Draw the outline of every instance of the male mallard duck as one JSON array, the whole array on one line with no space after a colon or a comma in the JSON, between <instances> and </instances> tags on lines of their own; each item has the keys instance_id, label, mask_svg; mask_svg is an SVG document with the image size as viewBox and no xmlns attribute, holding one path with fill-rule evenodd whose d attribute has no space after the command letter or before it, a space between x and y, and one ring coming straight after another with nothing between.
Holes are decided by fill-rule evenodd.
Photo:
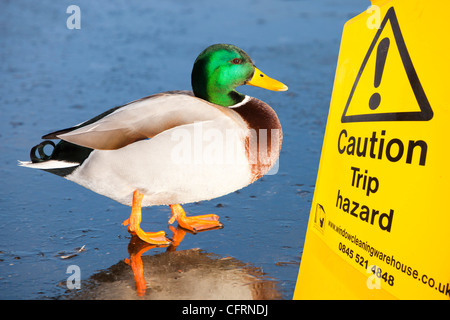
<instances>
[{"instance_id":1,"label":"male mallard duck","mask_svg":"<svg viewBox=\"0 0 450 320\"><path fill-rule=\"evenodd\" d=\"M166 244L170 242L163 232L145 232L140 228L141 206L170 205L173 214L168 223L178 222L180 226L193 232L222 226L214 214L187 217L180 204L206 200L222 196L244 187L266 174L278 158L282 141L281 125L275 111L264 102L237 92L235 87L246 84L277 91L287 91L287 86L276 80L270 78L257 69L248 55L242 50L233 45L217 44L207 48L199 55L194 64L191 78L193 91L173 91L152 95L109 110L92 119L70 128L47 134L42 139L62 139L56 144L49 140L44 141L31 149L31 161L19 162L22 166L49 171L126 205L132 205L130 218L124 221L129 231L148 243L157 244ZM52 145L54 149L49 156L44 150L45 145Z\"/></svg>"}]
</instances>

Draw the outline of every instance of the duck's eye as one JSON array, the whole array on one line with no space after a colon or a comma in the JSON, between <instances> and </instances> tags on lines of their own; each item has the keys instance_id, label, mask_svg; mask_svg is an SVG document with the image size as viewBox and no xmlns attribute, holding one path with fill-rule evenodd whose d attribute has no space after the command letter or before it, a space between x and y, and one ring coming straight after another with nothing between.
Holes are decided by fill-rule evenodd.
<instances>
[{"instance_id":1,"label":"duck's eye","mask_svg":"<svg viewBox=\"0 0 450 320\"><path fill-rule=\"evenodd\" d=\"M236 58L231 61L233 64L241 64L242 62L242 60L238 58Z\"/></svg>"}]
</instances>

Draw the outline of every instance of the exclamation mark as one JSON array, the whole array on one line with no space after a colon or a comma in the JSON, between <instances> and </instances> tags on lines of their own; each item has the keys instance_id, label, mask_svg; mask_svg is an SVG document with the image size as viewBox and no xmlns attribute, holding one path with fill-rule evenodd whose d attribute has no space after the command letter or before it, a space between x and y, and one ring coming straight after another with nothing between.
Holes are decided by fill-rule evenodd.
<instances>
[{"instance_id":1,"label":"exclamation mark","mask_svg":"<svg viewBox=\"0 0 450 320\"><path fill-rule=\"evenodd\" d=\"M387 38L382 39L379 44L377 49L377 53L375 70L374 87L377 88L380 84L383 72L387 54L389 48L390 42L389 38L385 37ZM380 94L376 92L370 97L369 104L369 109L373 110L377 109L380 104L381 100Z\"/></svg>"}]
</instances>

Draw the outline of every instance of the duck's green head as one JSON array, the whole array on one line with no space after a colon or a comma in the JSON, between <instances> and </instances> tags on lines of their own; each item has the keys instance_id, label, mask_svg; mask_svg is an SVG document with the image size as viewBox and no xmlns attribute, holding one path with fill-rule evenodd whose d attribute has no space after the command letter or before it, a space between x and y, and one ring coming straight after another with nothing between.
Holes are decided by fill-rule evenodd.
<instances>
[{"instance_id":1,"label":"duck's green head","mask_svg":"<svg viewBox=\"0 0 450 320\"><path fill-rule=\"evenodd\" d=\"M256 86L276 91L285 91L289 88L280 82L265 75L255 67L249 56L242 50L235 46L226 44L215 44L205 49L197 58L194 64L191 78L192 86L195 96L216 104L224 106L230 106L242 101L245 96L235 91L235 87L246 84Z\"/></svg>"}]
</instances>

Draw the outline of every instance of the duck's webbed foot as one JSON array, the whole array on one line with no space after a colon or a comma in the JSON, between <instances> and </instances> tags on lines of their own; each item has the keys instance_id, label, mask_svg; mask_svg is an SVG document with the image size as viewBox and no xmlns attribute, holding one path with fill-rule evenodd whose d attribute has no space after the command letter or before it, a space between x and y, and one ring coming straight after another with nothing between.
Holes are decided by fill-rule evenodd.
<instances>
[{"instance_id":1,"label":"duck's webbed foot","mask_svg":"<svg viewBox=\"0 0 450 320\"><path fill-rule=\"evenodd\" d=\"M172 216L169 221L169 225L177 221L180 227L195 232L211 229L219 228L223 227L223 224L219 222L219 216L212 214L202 215L187 217L183 208L178 203L174 205L170 205L172 212Z\"/></svg>"}]
</instances>

